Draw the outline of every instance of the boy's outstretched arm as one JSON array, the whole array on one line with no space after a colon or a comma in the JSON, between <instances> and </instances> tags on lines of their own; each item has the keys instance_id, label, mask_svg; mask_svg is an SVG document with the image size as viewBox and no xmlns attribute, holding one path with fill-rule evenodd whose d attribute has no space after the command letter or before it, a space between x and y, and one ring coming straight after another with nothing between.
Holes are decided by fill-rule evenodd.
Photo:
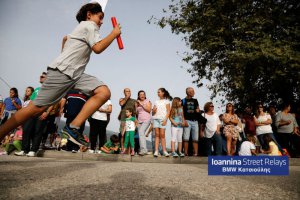
<instances>
[{"instance_id":1,"label":"boy's outstretched arm","mask_svg":"<svg viewBox=\"0 0 300 200\"><path fill-rule=\"evenodd\" d=\"M92 49L95 52L93 53L99 54L105 50L113 41L113 40L121 34L120 26L118 25L117 25L110 34L100 41L93 46Z\"/></svg>"}]
</instances>

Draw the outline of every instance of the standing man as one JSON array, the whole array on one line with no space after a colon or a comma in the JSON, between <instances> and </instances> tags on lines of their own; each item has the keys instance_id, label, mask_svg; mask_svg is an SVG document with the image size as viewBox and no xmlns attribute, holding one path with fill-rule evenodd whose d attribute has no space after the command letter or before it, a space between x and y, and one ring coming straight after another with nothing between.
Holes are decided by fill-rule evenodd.
<instances>
[{"instance_id":1,"label":"standing man","mask_svg":"<svg viewBox=\"0 0 300 200\"><path fill-rule=\"evenodd\" d=\"M135 117L136 117L136 100L131 98L131 90L129 88L125 88L124 91L124 93L125 97L120 99L119 102L120 107L121 105L121 111L119 116L120 122L121 120L120 130L123 130L124 125L125 127L126 111L127 109L131 109L133 111L132 116ZM122 149L123 151L124 137L121 138L121 143Z\"/></svg>"},{"instance_id":2,"label":"standing man","mask_svg":"<svg viewBox=\"0 0 300 200\"><path fill-rule=\"evenodd\" d=\"M186 95L187 95L182 101L184 116L189 126L184 128L183 138L184 144L184 151L186 156L188 156L188 149L190 136L192 136L193 148L194 156L198 156L198 149L199 131L198 118L200 111L198 100L193 98L195 94L194 89L190 87L189 86L186 90Z\"/></svg>"},{"instance_id":3,"label":"standing man","mask_svg":"<svg viewBox=\"0 0 300 200\"><path fill-rule=\"evenodd\" d=\"M245 124L244 133L245 131L246 136L249 135L255 136L256 134L256 126L253 113L252 112L252 108L249 104L247 107L246 105L245 112L243 118L243 123L245 123Z\"/></svg>"},{"instance_id":4,"label":"standing man","mask_svg":"<svg viewBox=\"0 0 300 200\"><path fill-rule=\"evenodd\" d=\"M46 119L48 116L53 107L54 106L50 106L47 110L42 113L41 115L29 118L23 125L23 132L22 149L20 152L16 152L15 155L19 156L23 156L27 155L29 157L34 157L36 156L38 151L45 131L46 131L47 125L47 121ZM30 101L34 101L38 95L39 91L40 91L41 87L37 87L34 91L30 97ZM40 77L40 83L43 84L47 77L47 73L43 72Z\"/></svg>"}]
</instances>

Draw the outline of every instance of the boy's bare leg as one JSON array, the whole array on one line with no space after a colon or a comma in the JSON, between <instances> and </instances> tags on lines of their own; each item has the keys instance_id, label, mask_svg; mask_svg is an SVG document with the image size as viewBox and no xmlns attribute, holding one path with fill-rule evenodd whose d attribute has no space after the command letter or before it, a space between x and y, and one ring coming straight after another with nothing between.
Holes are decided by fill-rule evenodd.
<instances>
[{"instance_id":1,"label":"boy's bare leg","mask_svg":"<svg viewBox=\"0 0 300 200\"><path fill-rule=\"evenodd\" d=\"M106 86L100 86L94 90L94 95L88 99L88 100L84 105L80 112L77 116L70 124L71 125L74 127L79 127L97 110L110 98L111 94L109 88Z\"/></svg>"},{"instance_id":2,"label":"boy's bare leg","mask_svg":"<svg viewBox=\"0 0 300 200\"><path fill-rule=\"evenodd\" d=\"M22 124L31 117L35 116L43 112L46 108L46 106L40 107L36 106L31 102L27 107L23 108L17 112L0 127L0 141L11 131L17 127Z\"/></svg>"}]
</instances>

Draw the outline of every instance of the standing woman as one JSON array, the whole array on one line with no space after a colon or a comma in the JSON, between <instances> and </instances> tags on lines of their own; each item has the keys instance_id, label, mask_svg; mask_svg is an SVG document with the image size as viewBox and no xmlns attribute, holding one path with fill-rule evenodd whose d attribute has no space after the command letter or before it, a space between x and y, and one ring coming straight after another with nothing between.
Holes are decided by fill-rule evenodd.
<instances>
[{"instance_id":1,"label":"standing woman","mask_svg":"<svg viewBox=\"0 0 300 200\"><path fill-rule=\"evenodd\" d=\"M298 137L300 135L299 131L299 128L294 115L290 113L291 109L291 104L289 103L284 103L283 107L282 112L279 112L276 116L276 122L278 141L279 143L282 148L286 148L287 150L291 155L293 157L296 153L293 148L298 144L295 144L296 138L294 137Z\"/></svg>"},{"instance_id":2,"label":"standing woman","mask_svg":"<svg viewBox=\"0 0 300 200\"><path fill-rule=\"evenodd\" d=\"M151 119L151 114L150 116L152 106L150 101L146 98L146 93L142 90L138 92L138 96L136 106L137 109L136 110L138 122L138 126L139 138L140 148L139 155L143 156L144 155L148 153L148 152L146 144L146 132L150 125Z\"/></svg>"},{"instance_id":3,"label":"standing woman","mask_svg":"<svg viewBox=\"0 0 300 200\"><path fill-rule=\"evenodd\" d=\"M100 152L101 146L102 148L107 141L106 129L108 124L108 113L109 115L112 111L112 104L111 100L108 100L105 104L100 107L91 117L89 123L90 121L90 135L89 133L91 147L90 152L90 153L94 153L96 152L97 136L99 139L98 144L99 150Z\"/></svg>"},{"instance_id":4,"label":"standing woman","mask_svg":"<svg viewBox=\"0 0 300 200\"><path fill-rule=\"evenodd\" d=\"M223 132L226 138L227 154L227 155L231 156L235 154L236 144L239 137L239 133L237 128L236 127L236 126L239 122L238 116L234 113L234 108L233 104L229 103L227 103L226 108L226 113L224 113L223 117L224 127Z\"/></svg>"},{"instance_id":5,"label":"standing woman","mask_svg":"<svg viewBox=\"0 0 300 200\"><path fill-rule=\"evenodd\" d=\"M30 101L30 97L34 91L34 88L30 86L26 88L24 97L23 102L24 100L23 107L27 107L29 104L31 100Z\"/></svg>"},{"instance_id":6,"label":"standing woman","mask_svg":"<svg viewBox=\"0 0 300 200\"><path fill-rule=\"evenodd\" d=\"M158 153L159 143L161 139L161 143L163 151L163 155L167 157L169 156L169 155L166 149L165 131L168 118L169 118L170 112L170 102L172 98L169 93L165 88L162 88L158 89L158 94L159 100L156 101L153 108L152 113L153 111L153 126L155 130L155 150L154 157L158 157Z\"/></svg>"},{"instance_id":7,"label":"standing woman","mask_svg":"<svg viewBox=\"0 0 300 200\"><path fill-rule=\"evenodd\" d=\"M262 104L258 104L256 114L254 117L256 125L256 131L257 137L261 146L263 150L267 150L269 144L267 143L265 143L265 141L263 138L268 134L272 139L278 147L281 152L283 152L280 146L277 142L273 134L272 125L271 127L272 122L272 118L271 118L270 114L264 112L264 109Z\"/></svg>"},{"instance_id":8,"label":"standing woman","mask_svg":"<svg viewBox=\"0 0 300 200\"><path fill-rule=\"evenodd\" d=\"M204 112L206 112L202 114L207 120L206 124L202 126L201 132L202 131L204 131L204 136L206 140L206 150L207 156L211 156L212 154L212 145L214 150L214 154L218 156L222 155L222 139L220 131L221 126L221 122L217 113L214 112L214 106L212 102L207 102L204 106Z\"/></svg>"},{"instance_id":9,"label":"standing woman","mask_svg":"<svg viewBox=\"0 0 300 200\"><path fill-rule=\"evenodd\" d=\"M10 97L9 97L4 100L2 108L1 113L4 113L3 119L1 123L2 124L4 124L11 116L11 115L15 113L22 108L22 103L20 99L19 100L18 90L15 88L11 88L10 91Z\"/></svg>"}]
</instances>

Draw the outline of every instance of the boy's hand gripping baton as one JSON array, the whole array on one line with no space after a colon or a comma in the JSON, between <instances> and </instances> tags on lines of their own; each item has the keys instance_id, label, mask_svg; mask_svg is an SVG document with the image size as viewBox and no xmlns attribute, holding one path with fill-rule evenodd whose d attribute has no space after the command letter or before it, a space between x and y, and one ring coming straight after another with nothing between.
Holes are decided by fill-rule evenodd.
<instances>
[{"instance_id":1,"label":"boy's hand gripping baton","mask_svg":"<svg viewBox=\"0 0 300 200\"><path fill-rule=\"evenodd\" d=\"M117 38L117 42L120 50L122 50L124 48L123 43L121 37L122 36L118 36ZM117 22L115 17L112 17L111 20L114 28L115 27L117 26Z\"/></svg>"}]
</instances>

